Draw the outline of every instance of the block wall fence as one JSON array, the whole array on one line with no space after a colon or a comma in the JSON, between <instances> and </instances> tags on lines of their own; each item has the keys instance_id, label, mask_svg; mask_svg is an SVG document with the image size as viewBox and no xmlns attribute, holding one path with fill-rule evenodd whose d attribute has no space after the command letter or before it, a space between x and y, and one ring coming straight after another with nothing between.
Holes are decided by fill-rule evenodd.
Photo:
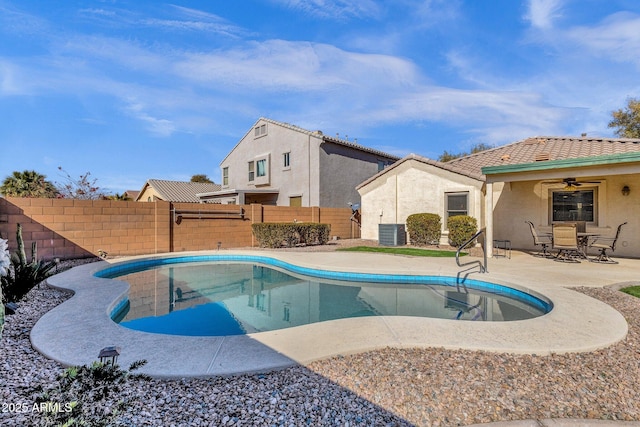
<instances>
[{"instance_id":1,"label":"block wall fence","mask_svg":"<svg viewBox=\"0 0 640 427\"><path fill-rule=\"evenodd\" d=\"M343 239L360 238L360 228L350 220L351 208L288 207L270 206L257 204L245 205L230 205L157 202L134 202L130 201L17 198L0 198L0 237L9 240L9 248L12 252L17 248L16 237L17 224L21 224L28 258L32 241L37 243L38 259L68 259L94 256L103 250L111 256L126 256L173 252L205 250L237 248L258 246L252 233L251 224L261 222L310 222L331 224L331 235Z\"/></svg>"}]
</instances>

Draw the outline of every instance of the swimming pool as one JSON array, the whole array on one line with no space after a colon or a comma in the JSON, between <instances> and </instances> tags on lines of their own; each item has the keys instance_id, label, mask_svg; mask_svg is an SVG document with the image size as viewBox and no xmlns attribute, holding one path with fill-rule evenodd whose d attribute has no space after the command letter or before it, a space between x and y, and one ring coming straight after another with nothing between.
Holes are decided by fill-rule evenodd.
<instances>
[{"instance_id":1,"label":"swimming pool","mask_svg":"<svg viewBox=\"0 0 640 427\"><path fill-rule=\"evenodd\" d=\"M459 281L454 277L351 273L305 268L269 257L240 255L196 255L142 260L119 264L97 272L98 277L119 279L130 283L129 297L116 305L111 314L112 319L130 329L155 333L192 336L227 336L277 330L338 319L374 316L408 316L480 321L515 321L542 316L551 310L552 303L542 296L509 287L476 280Z\"/></svg>"}]
</instances>

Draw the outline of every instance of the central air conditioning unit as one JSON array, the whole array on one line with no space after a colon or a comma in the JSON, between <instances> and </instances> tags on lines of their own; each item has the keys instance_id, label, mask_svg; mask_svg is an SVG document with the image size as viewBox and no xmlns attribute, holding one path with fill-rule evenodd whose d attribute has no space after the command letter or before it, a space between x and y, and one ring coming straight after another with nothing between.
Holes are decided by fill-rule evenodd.
<instances>
[{"instance_id":1,"label":"central air conditioning unit","mask_svg":"<svg viewBox=\"0 0 640 427\"><path fill-rule=\"evenodd\" d=\"M379 224L379 245L384 246L401 246L406 244L406 239L405 224Z\"/></svg>"}]
</instances>

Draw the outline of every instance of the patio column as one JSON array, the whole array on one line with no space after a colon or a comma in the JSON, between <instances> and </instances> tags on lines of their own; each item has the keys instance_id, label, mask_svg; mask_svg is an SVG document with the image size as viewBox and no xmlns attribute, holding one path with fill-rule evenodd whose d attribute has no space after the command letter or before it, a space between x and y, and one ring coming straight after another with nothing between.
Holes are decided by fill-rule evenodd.
<instances>
[{"instance_id":1,"label":"patio column","mask_svg":"<svg viewBox=\"0 0 640 427\"><path fill-rule=\"evenodd\" d=\"M486 183L485 206L484 218L485 220L485 251L488 258L493 257L493 183Z\"/></svg>"}]
</instances>

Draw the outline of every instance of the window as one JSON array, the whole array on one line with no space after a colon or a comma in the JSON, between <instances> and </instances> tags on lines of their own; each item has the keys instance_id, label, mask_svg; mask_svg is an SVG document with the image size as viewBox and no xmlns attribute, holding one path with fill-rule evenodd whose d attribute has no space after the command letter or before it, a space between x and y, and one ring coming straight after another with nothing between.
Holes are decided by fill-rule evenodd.
<instances>
[{"instance_id":1,"label":"window","mask_svg":"<svg viewBox=\"0 0 640 427\"><path fill-rule=\"evenodd\" d=\"M552 191L552 210L551 215L552 221L578 221L595 222L595 216L596 212L595 207L596 194L596 189L589 189L585 190L565 191Z\"/></svg>"},{"instance_id":2,"label":"window","mask_svg":"<svg viewBox=\"0 0 640 427\"><path fill-rule=\"evenodd\" d=\"M254 128L254 137L257 138L266 135L267 131L266 123L261 125Z\"/></svg>"},{"instance_id":3,"label":"window","mask_svg":"<svg viewBox=\"0 0 640 427\"><path fill-rule=\"evenodd\" d=\"M222 170L222 185L228 185L229 177L229 169L228 167L224 167Z\"/></svg>"},{"instance_id":4,"label":"window","mask_svg":"<svg viewBox=\"0 0 640 427\"><path fill-rule=\"evenodd\" d=\"M266 176L267 172L267 160L265 159L261 159L256 162L257 168L257 175L258 177L262 177Z\"/></svg>"},{"instance_id":5,"label":"window","mask_svg":"<svg viewBox=\"0 0 640 427\"><path fill-rule=\"evenodd\" d=\"M266 304L266 295L263 293L258 293L257 296L256 308L261 311L266 311L265 302Z\"/></svg>"},{"instance_id":6,"label":"window","mask_svg":"<svg viewBox=\"0 0 640 427\"><path fill-rule=\"evenodd\" d=\"M302 196L294 196L289 198L289 206L294 207L301 207L302 205Z\"/></svg>"},{"instance_id":7,"label":"window","mask_svg":"<svg viewBox=\"0 0 640 427\"><path fill-rule=\"evenodd\" d=\"M283 167L287 168L290 167L290 152L288 152L283 154Z\"/></svg>"},{"instance_id":8,"label":"window","mask_svg":"<svg viewBox=\"0 0 640 427\"><path fill-rule=\"evenodd\" d=\"M248 163L248 181L250 181L250 182L254 181L255 174L254 171L254 165L255 165L253 161L249 162Z\"/></svg>"},{"instance_id":9,"label":"window","mask_svg":"<svg viewBox=\"0 0 640 427\"><path fill-rule=\"evenodd\" d=\"M468 215L468 192L464 192L460 193L446 193L446 212L445 225L449 217L460 215Z\"/></svg>"},{"instance_id":10,"label":"window","mask_svg":"<svg viewBox=\"0 0 640 427\"><path fill-rule=\"evenodd\" d=\"M384 161L380 160L379 159L377 163L378 165L378 172L382 171L385 168L386 164Z\"/></svg>"},{"instance_id":11,"label":"window","mask_svg":"<svg viewBox=\"0 0 640 427\"><path fill-rule=\"evenodd\" d=\"M263 154L265 155L258 156L253 159L255 176L253 183L256 186L264 186L270 184L270 154Z\"/></svg>"}]
</instances>

